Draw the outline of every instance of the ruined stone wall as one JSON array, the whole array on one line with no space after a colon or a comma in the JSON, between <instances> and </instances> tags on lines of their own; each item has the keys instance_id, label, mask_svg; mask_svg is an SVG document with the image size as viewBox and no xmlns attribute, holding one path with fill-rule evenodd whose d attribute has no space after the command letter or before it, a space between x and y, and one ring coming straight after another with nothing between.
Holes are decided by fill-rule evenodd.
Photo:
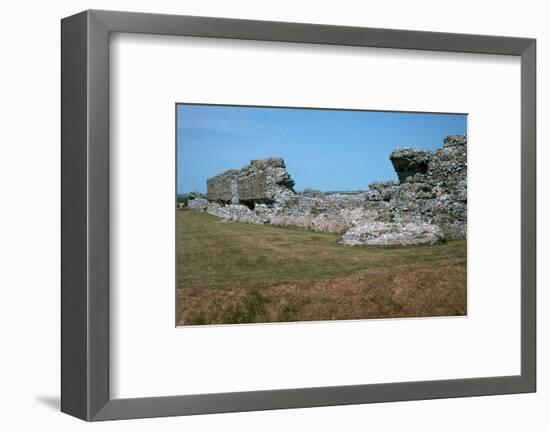
<instances>
[{"instance_id":1,"label":"ruined stone wall","mask_svg":"<svg viewBox=\"0 0 550 431\"><path fill-rule=\"evenodd\" d=\"M236 182L236 177L239 171L233 169L224 172L211 178L207 179L207 195L209 201L223 203L232 203L234 183Z\"/></svg>"},{"instance_id":2,"label":"ruined stone wall","mask_svg":"<svg viewBox=\"0 0 550 431\"><path fill-rule=\"evenodd\" d=\"M210 202L244 204L252 208L257 204L273 204L295 194L293 188L294 182L286 170L283 158L269 158L260 160L252 160L250 164L239 170L231 170L207 179L207 197Z\"/></svg>"},{"instance_id":3,"label":"ruined stone wall","mask_svg":"<svg viewBox=\"0 0 550 431\"><path fill-rule=\"evenodd\" d=\"M466 238L467 216L467 141L466 135L453 135L445 137L442 148L432 151L404 148L393 151L389 156L400 181L375 182L369 185L367 190L353 194L327 194L317 191L308 190L298 194L293 190L294 183L287 171L283 159L277 158L254 160L240 170L230 170L207 180L208 200L199 202L190 206L227 219L251 223L303 227L321 231L343 233L342 242L346 244L412 244L435 241L442 238Z\"/></svg>"},{"instance_id":4,"label":"ruined stone wall","mask_svg":"<svg viewBox=\"0 0 550 431\"><path fill-rule=\"evenodd\" d=\"M384 191L389 198L388 205L380 214L380 220L385 221L412 222L420 221L438 225L442 230L444 236L451 238L465 238L467 221L467 141L465 135L451 135L444 139L443 148L433 151L426 151L410 149L400 149L391 153L390 158L400 179L399 185L388 185Z\"/></svg>"}]
</instances>

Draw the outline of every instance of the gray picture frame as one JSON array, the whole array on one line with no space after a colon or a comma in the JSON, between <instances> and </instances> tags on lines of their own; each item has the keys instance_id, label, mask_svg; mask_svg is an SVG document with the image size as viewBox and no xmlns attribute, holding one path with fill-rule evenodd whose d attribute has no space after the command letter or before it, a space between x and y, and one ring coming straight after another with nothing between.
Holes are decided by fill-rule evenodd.
<instances>
[{"instance_id":1,"label":"gray picture frame","mask_svg":"<svg viewBox=\"0 0 550 431\"><path fill-rule=\"evenodd\" d=\"M88 421L337 405L536 392L536 39L307 24L89 10L61 20L61 101L62 224L61 229L61 411ZM302 43L511 55L521 58L521 374L508 376L291 389L124 399L110 399L109 390L109 35L113 32L121 32Z\"/></svg>"}]
</instances>

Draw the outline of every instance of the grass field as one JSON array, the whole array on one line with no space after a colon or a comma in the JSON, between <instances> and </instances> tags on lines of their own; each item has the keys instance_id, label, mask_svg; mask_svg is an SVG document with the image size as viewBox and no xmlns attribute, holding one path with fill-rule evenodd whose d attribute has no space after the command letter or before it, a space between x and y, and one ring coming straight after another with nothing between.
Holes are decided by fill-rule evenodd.
<instances>
[{"instance_id":1,"label":"grass field","mask_svg":"<svg viewBox=\"0 0 550 431\"><path fill-rule=\"evenodd\" d=\"M255 225L225 221L206 213L185 210L177 212L177 297L177 325L269 322L466 315L466 240L454 241L433 245L388 247L360 246L351 247L336 244L340 234L320 233L307 230Z\"/></svg>"}]
</instances>

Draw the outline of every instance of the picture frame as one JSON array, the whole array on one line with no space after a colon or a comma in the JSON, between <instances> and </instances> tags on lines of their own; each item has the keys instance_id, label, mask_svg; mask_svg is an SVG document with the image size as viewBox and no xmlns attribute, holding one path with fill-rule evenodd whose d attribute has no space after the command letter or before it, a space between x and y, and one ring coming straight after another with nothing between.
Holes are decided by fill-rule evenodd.
<instances>
[{"instance_id":1,"label":"picture frame","mask_svg":"<svg viewBox=\"0 0 550 431\"><path fill-rule=\"evenodd\" d=\"M536 392L536 39L278 22L90 10L62 19L61 24L62 175L61 278L61 411L81 419L91 421L323 406ZM110 399L109 269L109 36L115 32L300 43L507 55L520 57L521 64L521 375L304 388L120 399Z\"/></svg>"}]
</instances>

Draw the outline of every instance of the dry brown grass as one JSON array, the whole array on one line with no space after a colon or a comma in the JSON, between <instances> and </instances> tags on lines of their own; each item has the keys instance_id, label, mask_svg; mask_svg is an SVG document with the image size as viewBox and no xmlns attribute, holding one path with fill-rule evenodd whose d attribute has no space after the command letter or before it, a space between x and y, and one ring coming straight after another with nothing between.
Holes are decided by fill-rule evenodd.
<instances>
[{"instance_id":1,"label":"dry brown grass","mask_svg":"<svg viewBox=\"0 0 550 431\"><path fill-rule=\"evenodd\" d=\"M435 316L458 316L466 314L466 269L464 265L453 265L434 268L401 269L394 271L383 271L332 279L304 282L288 283L255 289L234 287L225 289L179 289L178 296L179 324L210 324L331 320Z\"/></svg>"},{"instance_id":2,"label":"dry brown grass","mask_svg":"<svg viewBox=\"0 0 550 431\"><path fill-rule=\"evenodd\" d=\"M205 214L183 211L178 213L178 325L361 319L433 316L454 316L466 314L466 241L458 241L430 246L402 247L347 247L336 244L337 235L267 226L256 226L239 223L219 223L217 218Z\"/></svg>"}]
</instances>

